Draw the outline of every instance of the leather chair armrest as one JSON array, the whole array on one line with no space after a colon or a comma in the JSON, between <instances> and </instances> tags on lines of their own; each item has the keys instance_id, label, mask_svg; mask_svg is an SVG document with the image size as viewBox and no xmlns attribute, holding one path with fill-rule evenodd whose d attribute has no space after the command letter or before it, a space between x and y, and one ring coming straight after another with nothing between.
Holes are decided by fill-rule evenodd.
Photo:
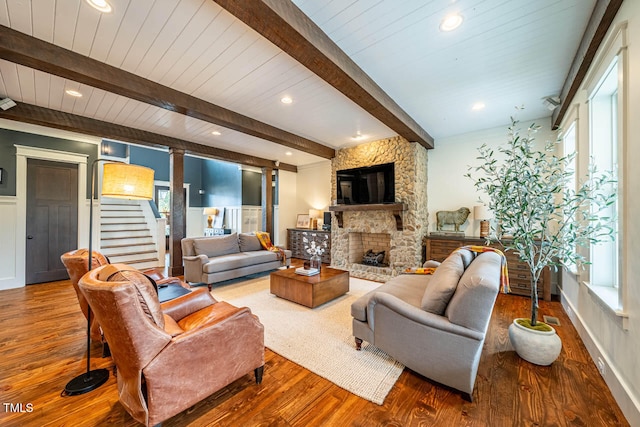
<instances>
[{"instance_id":1,"label":"leather chair armrest","mask_svg":"<svg viewBox=\"0 0 640 427\"><path fill-rule=\"evenodd\" d=\"M368 312L368 322L371 329L374 329L375 310L376 305L380 304L385 306L400 316L417 323L446 332L478 340L483 340L483 334L479 332L451 323L447 317L438 315L425 311L406 302L393 295L382 292L376 292L369 301Z\"/></svg>"},{"instance_id":2,"label":"leather chair armrest","mask_svg":"<svg viewBox=\"0 0 640 427\"><path fill-rule=\"evenodd\" d=\"M163 313L173 318L176 322L193 313L217 302L209 292L205 288L201 288L195 290L192 292L161 304L161 308Z\"/></svg>"},{"instance_id":3,"label":"leather chair armrest","mask_svg":"<svg viewBox=\"0 0 640 427\"><path fill-rule=\"evenodd\" d=\"M155 281L158 286L167 285L173 284L181 286L187 289L191 288L189 284L184 282L177 277L172 277L174 276L167 277L161 272L156 269L152 269L144 270L142 273L150 277Z\"/></svg>"}]
</instances>

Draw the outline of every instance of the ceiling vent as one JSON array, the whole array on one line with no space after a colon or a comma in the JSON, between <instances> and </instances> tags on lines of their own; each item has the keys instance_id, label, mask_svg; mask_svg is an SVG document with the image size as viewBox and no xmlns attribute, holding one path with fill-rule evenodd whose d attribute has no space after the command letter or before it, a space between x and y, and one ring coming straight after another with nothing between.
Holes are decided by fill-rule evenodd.
<instances>
[{"instance_id":1,"label":"ceiling vent","mask_svg":"<svg viewBox=\"0 0 640 427\"><path fill-rule=\"evenodd\" d=\"M542 98L543 102L543 105L548 109L552 111L554 110L561 104L560 99L558 96L549 96Z\"/></svg>"}]
</instances>

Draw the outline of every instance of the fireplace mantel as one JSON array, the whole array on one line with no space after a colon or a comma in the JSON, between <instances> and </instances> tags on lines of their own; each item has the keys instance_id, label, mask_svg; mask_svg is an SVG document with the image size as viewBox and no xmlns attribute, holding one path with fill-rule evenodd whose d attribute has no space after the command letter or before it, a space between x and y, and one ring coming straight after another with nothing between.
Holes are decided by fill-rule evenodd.
<instances>
[{"instance_id":1,"label":"fireplace mantel","mask_svg":"<svg viewBox=\"0 0 640 427\"><path fill-rule=\"evenodd\" d=\"M386 211L384 210L392 211L396 221L396 227L399 232L403 230L402 212L407 209L407 205L404 203L389 203L387 204L368 204L346 205L337 205L329 206L329 211L335 212L339 228L343 228L343 212L348 211Z\"/></svg>"}]
</instances>

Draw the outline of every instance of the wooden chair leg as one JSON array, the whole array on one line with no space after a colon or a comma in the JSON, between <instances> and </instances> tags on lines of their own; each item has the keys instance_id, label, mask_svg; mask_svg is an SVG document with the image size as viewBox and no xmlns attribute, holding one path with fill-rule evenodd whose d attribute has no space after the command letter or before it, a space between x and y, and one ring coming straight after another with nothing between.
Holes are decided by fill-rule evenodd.
<instances>
[{"instance_id":1,"label":"wooden chair leg","mask_svg":"<svg viewBox=\"0 0 640 427\"><path fill-rule=\"evenodd\" d=\"M264 370L264 366L260 366L260 367L255 369L254 371L256 382L257 384L261 384Z\"/></svg>"},{"instance_id":2,"label":"wooden chair leg","mask_svg":"<svg viewBox=\"0 0 640 427\"><path fill-rule=\"evenodd\" d=\"M360 351L361 349L362 344L363 340L357 337L355 337L356 350Z\"/></svg>"},{"instance_id":3,"label":"wooden chair leg","mask_svg":"<svg viewBox=\"0 0 640 427\"><path fill-rule=\"evenodd\" d=\"M102 356L103 358L110 357L111 355L109 346L107 342L105 341L103 341L103 349Z\"/></svg>"}]
</instances>

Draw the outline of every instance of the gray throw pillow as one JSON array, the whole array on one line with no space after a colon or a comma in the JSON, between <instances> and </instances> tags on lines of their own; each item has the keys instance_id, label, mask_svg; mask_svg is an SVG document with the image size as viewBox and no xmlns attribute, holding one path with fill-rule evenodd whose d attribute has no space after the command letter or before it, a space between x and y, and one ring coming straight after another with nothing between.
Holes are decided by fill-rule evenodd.
<instances>
[{"instance_id":1,"label":"gray throw pillow","mask_svg":"<svg viewBox=\"0 0 640 427\"><path fill-rule=\"evenodd\" d=\"M454 252L441 263L431 277L422 299L421 308L426 311L439 315L443 315L450 300L455 291L460 278L464 272L462 255L458 252Z\"/></svg>"},{"instance_id":2,"label":"gray throw pillow","mask_svg":"<svg viewBox=\"0 0 640 427\"><path fill-rule=\"evenodd\" d=\"M240 251L243 252L255 251L264 250L259 240L255 234L249 233L240 233L239 236L239 243Z\"/></svg>"},{"instance_id":3,"label":"gray throw pillow","mask_svg":"<svg viewBox=\"0 0 640 427\"><path fill-rule=\"evenodd\" d=\"M209 258L228 254L238 253L239 251L238 239L237 232L229 235L216 236L194 239L193 242L195 253L198 255L205 255Z\"/></svg>"}]
</instances>

